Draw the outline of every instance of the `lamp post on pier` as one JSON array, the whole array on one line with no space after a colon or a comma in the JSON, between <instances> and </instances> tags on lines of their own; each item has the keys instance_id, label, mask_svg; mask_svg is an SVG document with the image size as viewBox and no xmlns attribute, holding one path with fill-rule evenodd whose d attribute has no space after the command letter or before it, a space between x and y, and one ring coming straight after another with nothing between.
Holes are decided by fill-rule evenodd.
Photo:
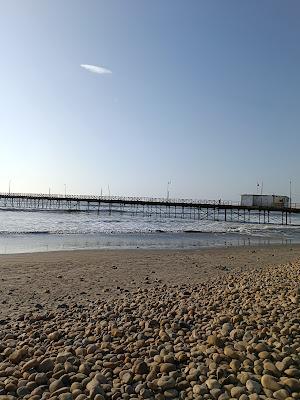
<instances>
[{"instance_id":1,"label":"lamp post on pier","mask_svg":"<svg viewBox=\"0 0 300 400\"><path fill-rule=\"evenodd\" d=\"M171 181L168 181L167 186L167 200L169 200L169 194L170 196L169 190L170 184L171 186Z\"/></svg>"},{"instance_id":2,"label":"lamp post on pier","mask_svg":"<svg viewBox=\"0 0 300 400\"><path fill-rule=\"evenodd\" d=\"M292 208L292 180L290 180L290 202L289 200L290 206L290 214L289 212L290 220L290 225L292 222L291 214Z\"/></svg>"}]
</instances>

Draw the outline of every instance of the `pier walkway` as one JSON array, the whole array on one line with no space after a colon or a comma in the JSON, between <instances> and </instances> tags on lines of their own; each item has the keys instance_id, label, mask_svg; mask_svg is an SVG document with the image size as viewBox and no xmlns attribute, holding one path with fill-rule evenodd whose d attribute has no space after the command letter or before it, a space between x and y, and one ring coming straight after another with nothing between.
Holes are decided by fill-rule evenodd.
<instances>
[{"instance_id":1,"label":"pier walkway","mask_svg":"<svg viewBox=\"0 0 300 400\"><path fill-rule=\"evenodd\" d=\"M150 217L188 218L198 220L209 219L207 220L253 223L293 225L297 225L297 214L300 214L300 204L293 203L287 208L256 206L243 206L237 202L214 200L173 199L159 198L131 197L107 196L79 195L69 195L18 193L0 193L0 210L21 210L44 211L84 211L109 212L128 213Z\"/></svg>"}]
</instances>

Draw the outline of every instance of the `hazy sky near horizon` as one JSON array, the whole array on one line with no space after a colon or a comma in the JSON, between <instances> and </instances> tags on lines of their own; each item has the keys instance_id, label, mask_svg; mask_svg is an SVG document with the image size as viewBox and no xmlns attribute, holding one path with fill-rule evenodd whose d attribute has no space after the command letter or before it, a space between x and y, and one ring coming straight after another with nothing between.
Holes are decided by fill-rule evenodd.
<instances>
[{"instance_id":1,"label":"hazy sky near horizon","mask_svg":"<svg viewBox=\"0 0 300 400\"><path fill-rule=\"evenodd\" d=\"M170 179L170 197L238 199L242 192L256 192L256 183L263 181L266 193L289 194L289 180L293 180L293 198L300 202L300 2L296 0L225 0L163 0L92 0L88 1L70 0L0 0L0 36L1 52L0 75L0 191L7 191L11 179L11 190L17 192L42 192L63 193L65 183L68 193L99 193L108 194L108 184L113 195L165 196ZM80 65L103 67L112 73L97 73Z\"/></svg>"}]
</instances>

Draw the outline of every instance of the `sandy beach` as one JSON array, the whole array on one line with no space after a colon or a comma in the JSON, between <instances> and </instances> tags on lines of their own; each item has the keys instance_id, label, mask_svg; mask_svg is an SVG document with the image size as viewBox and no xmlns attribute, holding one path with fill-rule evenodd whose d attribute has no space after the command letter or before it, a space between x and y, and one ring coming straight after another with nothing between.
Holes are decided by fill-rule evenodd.
<instances>
[{"instance_id":1,"label":"sandy beach","mask_svg":"<svg viewBox=\"0 0 300 400\"><path fill-rule=\"evenodd\" d=\"M0 399L24 398L34 400L51 398L60 400L79 399L206 399L285 399L300 398L300 341L299 334L300 312L299 308L300 246L296 245L205 249L194 251L147 250L121 251L80 251L22 254L0 256L1 285L0 334Z\"/></svg>"},{"instance_id":2,"label":"sandy beach","mask_svg":"<svg viewBox=\"0 0 300 400\"><path fill-rule=\"evenodd\" d=\"M198 284L216 277L244 271L255 271L268 265L275 265L293 262L300 258L300 245L283 246L277 245L261 247L238 247L202 249L194 251L186 250L171 251L167 250L124 250L74 251L35 253L10 255L0 255L1 289L1 299L0 319L13 318L23 313L31 312L38 308L49 310L56 309L61 303L70 304L77 302L87 305L90 301L105 300L113 300L121 297L126 293L132 293L140 288L159 288L163 286Z\"/></svg>"}]
</instances>

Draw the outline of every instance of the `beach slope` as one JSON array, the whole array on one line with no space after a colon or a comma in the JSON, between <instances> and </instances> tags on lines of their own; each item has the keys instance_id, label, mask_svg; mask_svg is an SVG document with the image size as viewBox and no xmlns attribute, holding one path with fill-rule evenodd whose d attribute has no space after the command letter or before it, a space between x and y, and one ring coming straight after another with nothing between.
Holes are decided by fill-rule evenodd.
<instances>
[{"instance_id":1,"label":"beach slope","mask_svg":"<svg viewBox=\"0 0 300 400\"><path fill-rule=\"evenodd\" d=\"M1 302L0 361L0 400L17 398L66 400L73 399L213 399L291 399L300 397L300 314L299 310L300 246L268 246L259 248L229 248L194 251L89 251L1 256Z\"/></svg>"}]
</instances>

